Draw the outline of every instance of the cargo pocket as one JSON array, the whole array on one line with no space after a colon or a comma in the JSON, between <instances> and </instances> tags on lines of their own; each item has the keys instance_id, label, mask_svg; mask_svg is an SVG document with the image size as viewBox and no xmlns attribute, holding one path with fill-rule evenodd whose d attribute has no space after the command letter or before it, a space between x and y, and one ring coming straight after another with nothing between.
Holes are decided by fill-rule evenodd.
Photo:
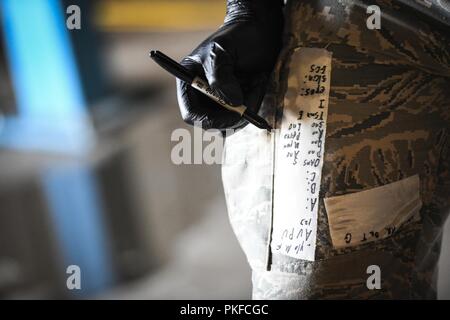
<instances>
[{"instance_id":1,"label":"cargo pocket","mask_svg":"<svg viewBox=\"0 0 450 320\"><path fill-rule=\"evenodd\" d=\"M420 220L420 216L419 212L422 206L420 194L420 182L418 174L405 179L379 187L359 192L324 199L329 225L332 243L335 248L340 248L351 247L378 240L384 239L391 236L398 231L405 225Z\"/></svg>"}]
</instances>

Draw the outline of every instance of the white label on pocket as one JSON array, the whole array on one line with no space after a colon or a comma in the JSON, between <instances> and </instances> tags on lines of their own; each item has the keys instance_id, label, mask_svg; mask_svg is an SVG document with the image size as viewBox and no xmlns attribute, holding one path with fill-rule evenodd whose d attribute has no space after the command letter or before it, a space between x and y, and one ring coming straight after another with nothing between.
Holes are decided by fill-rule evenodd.
<instances>
[{"instance_id":1,"label":"white label on pocket","mask_svg":"<svg viewBox=\"0 0 450 320\"><path fill-rule=\"evenodd\" d=\"M299 259L314 261L315 257L317 222L317 214L319 203L319 194L322 170L329 97L332 53L324 49L314 48L300 48L292 54L288 82L288 88L285 96L282 122L280 133L276 141L273 201L273 227L271 247L272 252L286 255Z\"/></svg>"},{"instance_id":2,"label":"white label on pocket","mask_svg":"<svg viewBox=\"0 0 450 320\"><path fill-rule=\"evenodd\" d=\"M354 246L381 239L391 236L395 232L404 224L420 219L419 212L422 206L422 202L420 196L420 182L418 174L396 182L364 191L324 199L333 246L337 248Z\"/></svg>"}]
</instances>

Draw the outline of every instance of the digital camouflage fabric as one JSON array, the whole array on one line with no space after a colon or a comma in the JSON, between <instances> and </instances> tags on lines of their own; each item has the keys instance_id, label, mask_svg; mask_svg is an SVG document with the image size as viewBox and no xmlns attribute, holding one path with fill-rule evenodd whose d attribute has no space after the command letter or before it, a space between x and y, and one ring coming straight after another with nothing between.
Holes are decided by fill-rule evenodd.
<instances>
[{"instance_id":1,"label":"digital camouflage fabric","mask_svg":"<svg viewBox=\"0 0 450 320\"><path fill-rule=\"evenodd\" d=\"M265 133L252 126L248 126L226 139L222 171L224 187L231 224L253 270L253 299L436 299L437 262L439 258L443 225L448 215L450 204L449 137L450 131L450 29L444 24L436 22L396 1L371 1L367 3L349 0L296 1L287 2L284 46L260 113L279 128L289 73L289 58L296 47L313 47L326 48L333 53L330 97L320 195L315 262L310 262L270 253L269 246L271 232L274 141ZM420 194L423 204L420 221L408 224L386 239L344 249L333 249L323 198L358 192L394 182L416 174L420 176ZM366 25L368 5L378 4L382 13L381 30L369 30ZM369 265L378 265L381 270L381 290L368 290L366 283L368 276L366 270Z\"/></svg>"}]
</instances>

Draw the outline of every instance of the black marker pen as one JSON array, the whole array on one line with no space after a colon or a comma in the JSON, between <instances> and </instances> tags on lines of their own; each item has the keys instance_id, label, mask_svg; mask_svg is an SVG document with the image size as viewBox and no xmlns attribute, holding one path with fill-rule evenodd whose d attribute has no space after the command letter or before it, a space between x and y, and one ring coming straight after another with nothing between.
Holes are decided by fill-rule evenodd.
<instances>
[{"instance_id":1,"label":"black marker pen","mask_svg":"<svg viewBox=\"0 0 450 320\"><path fill-rule=\"evenodd\" d=\"M194 88L201 92L216 102L223 107L239 114L250 123L261 129L265 129L270 132L272 128L263 118L252 112L244 105L238 106L233 106L225 101L209 86L207 82L202 79L191 74L189 70L188 70L178 63L159 51L151 51L150 56L155 62L171 74L183 81L190 84Z\"/></svg>"}]
</instances>

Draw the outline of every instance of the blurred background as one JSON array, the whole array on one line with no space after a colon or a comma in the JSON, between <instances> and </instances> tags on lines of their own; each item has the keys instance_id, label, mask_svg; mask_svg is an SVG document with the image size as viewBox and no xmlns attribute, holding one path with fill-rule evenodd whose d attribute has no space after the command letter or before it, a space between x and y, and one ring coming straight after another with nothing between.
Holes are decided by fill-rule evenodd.
<instances>
[{"instance_id":1,"label":"blurred background","mask_svg":"<svg viewBox=\"0 0 450 320\"><path fill-rule=\"evenodd\" d=\"M173 129L188 128L181 120L176 102L175 81L148 58L150 49L160 49L179 61L223 22L226 0L0 0L0 299L88 298L135 299L247 299L251 297L251 277L249 268L229 225L222 188L219 165L173 165L170 158L171 149L177 143L170 140ZM447 222L439 282L440 298L450 298L450 228ZM81 269L81 290L67 290L68 265L78 265ZM69 30L65 21L72 15L65 10L75 3L81 10L81 29Z\"/></svg>"}]
</instances>

